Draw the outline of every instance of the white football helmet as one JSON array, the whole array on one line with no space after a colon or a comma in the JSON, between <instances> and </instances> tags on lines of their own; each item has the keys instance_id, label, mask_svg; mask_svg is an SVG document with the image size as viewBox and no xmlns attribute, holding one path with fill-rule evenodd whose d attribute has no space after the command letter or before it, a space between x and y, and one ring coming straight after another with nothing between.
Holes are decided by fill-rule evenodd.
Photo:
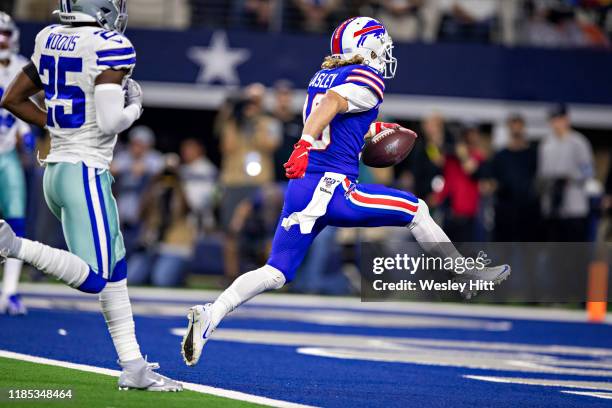
<instances>
[{"instance_id":1,"label":"white football helmet","mask_svg":"<svg viewBox=\"0 0 612 408\"><path fill-rule=\"evenodd\" d=\"M11 17L11 16L4 12L0 12L0 59L5 60L11 57L11 55L19 53L19 39L20 33L18 28Z\"/></svg>"},{"instance_id":2,"label":"white football helmet","mask_svg":"<svg viewBox=\"0 0 612 408\"><path fill-rule=\"evenodd\" d=\"M346 60L352 59L355 55L361 55L364 59L366 64L380 72L383 77L388 79L394 77L397 66L397 59L393 57L392 53L393 47L393 41L382 23L372 18L366 17L355 17L345 21L339 25L334 32L331 39L331 52L333 56Z\"/></svg>"},{"instance_id":3,"label":"white football helmet","mask_svg":"<svg viewBox=\"0 0 612 408\"><path fill-rule=\"evenodd\" d=\"M66 24L77 23L96 23L107 30L116 31L122 34L126 30L128 18L127 9L127 0L59 0L59 9L54 13L58 14L61 22Z\"/></svg>"}]
</instances>

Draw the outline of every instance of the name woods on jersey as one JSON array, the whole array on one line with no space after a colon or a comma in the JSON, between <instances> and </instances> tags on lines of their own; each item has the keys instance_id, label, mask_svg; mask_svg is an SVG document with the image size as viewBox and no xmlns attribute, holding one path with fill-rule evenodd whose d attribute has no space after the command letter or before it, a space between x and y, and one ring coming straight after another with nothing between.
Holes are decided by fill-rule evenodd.
<instances>
[{"instance_id":1,"label":"name woods on jersey","mask_svg":"<svg viewBox=\"0 0 612 408\"><path fill-rule=\"evenodd\" d=\"M47 128L51 136L51 150L45 160L44 193L49 208L61 222L70 253L17 237L4 221L0 221L0 253L23 260L83 292L99 293L100 303L123 370L119 383L120 388L134 388L158 391L181 391L182 385L153 371L158 365L146 363L136 339L131 307L126 284L127 267L123 240L119 227L116 202L111 191L112 178L109 169L118 133L130 127L142 113L142 93L138 84L130 78L136 63L136 52L130 41L123 34L127 17L125 0L60 0L58 13L62 24L46 27L37 36L31 61L12 83L1 104L18 117ZM41 110L28 99L39 90L44 90L46 112Z\"/></svg>"}]
</instances>

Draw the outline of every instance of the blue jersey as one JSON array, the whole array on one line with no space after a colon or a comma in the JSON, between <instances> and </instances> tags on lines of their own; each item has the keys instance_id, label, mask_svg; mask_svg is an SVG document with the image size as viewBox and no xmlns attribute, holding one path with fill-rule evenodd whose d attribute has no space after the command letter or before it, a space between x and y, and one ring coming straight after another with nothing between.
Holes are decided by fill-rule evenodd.
<instances>
[{"instance_id":1,"label":"blue jersey","mask_svg":"<svg viewBox=\"0 0 612 408\"><path fill-rule=\"evenodd\" d=\"M350 83L368 88L378 99L378 104L372 109L362 112L338 114L331 122L321 135L315 136L316 140L309 155L309 164L306 172L312 174L328 172L334 172L344 174L353 179L357 178L359 171L359 156L364 144L364 137L367 133L371 124L378 117L378 109L383 100L384 88L384 81L377 71L365 65L351 65L332 69L323 69L317 72L309 83L307 98L304 107L304 122L328 90L340 85Z\"/></svg>"}]
</instances>

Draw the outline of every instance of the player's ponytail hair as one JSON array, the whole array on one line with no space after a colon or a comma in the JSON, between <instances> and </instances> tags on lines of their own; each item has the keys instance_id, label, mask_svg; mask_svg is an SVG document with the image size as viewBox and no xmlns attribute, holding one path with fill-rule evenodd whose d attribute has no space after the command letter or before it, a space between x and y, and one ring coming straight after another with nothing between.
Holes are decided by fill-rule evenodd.
<instances>
[{"instance_id":1,"label":"player's ponytail hair","mask_svg":"<svg viewBox=\"0 0 612 408\"><path fill-rule=\"evenodd\" d=\"M332 69L350 65L355 65L364 64L364 58L360 55L356 55L351 58L347 60L344 60L336 56L326 56L321 66L322 69Z\"/></svg>"}]
</instances>

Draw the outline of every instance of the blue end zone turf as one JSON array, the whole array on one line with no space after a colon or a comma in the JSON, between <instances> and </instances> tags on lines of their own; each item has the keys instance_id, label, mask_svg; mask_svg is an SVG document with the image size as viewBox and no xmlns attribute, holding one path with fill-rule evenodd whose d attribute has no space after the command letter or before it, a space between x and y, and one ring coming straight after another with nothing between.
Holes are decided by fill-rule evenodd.
<instances>
[{"instance_id":1,"label":"blue end zone turf","mask_svg":"<svg viewBox=\"0 0 612 408\"><path fill-rule=\"evenodd\" d=\"M358 311L365 319L363 324L320 324L268 316L265 311L292 310L290 303L285 307L245 307L249 317L238 314L225 321L206 346L201 362L194 368L185 367L179 353L180 338L175 331L186 327L184 317L136 316L136 324L142 352L161 364L162 373L181 380L304 404L329 407L491 407L495 406L524 407L609 407L611 401L591 396L569 394L561 391L612 392L612 326L581 323L509 319L475 318L467 315L455 316L425 315L421 313L391 312L378 313ZM34 308L27 317L19 319L0 317L0 349L78 363L117 369L115 353L102 315L98 313ZM368 327L368 318L410 318L445 319L451 327L455 322L476 325L470 328L444 327L435 328L411 327ZM515 383L519 380L553 380L566 386L558 387ZM464 377L468 375L501 378L515 378L514 383L490 382ZM497 330L477 327L481 323L504 320L508 325ZM567 383L596 383L596 389L574 388ZM325 313L356 312L350 308L321 308ZM158 302L186 309L185 301ZM309 313L307 308L292 308L300 313ZM58 329L63 329L68 333L61 336ZM349 358L339 358L349 352Z\"/></svg>"}]
</instances>

